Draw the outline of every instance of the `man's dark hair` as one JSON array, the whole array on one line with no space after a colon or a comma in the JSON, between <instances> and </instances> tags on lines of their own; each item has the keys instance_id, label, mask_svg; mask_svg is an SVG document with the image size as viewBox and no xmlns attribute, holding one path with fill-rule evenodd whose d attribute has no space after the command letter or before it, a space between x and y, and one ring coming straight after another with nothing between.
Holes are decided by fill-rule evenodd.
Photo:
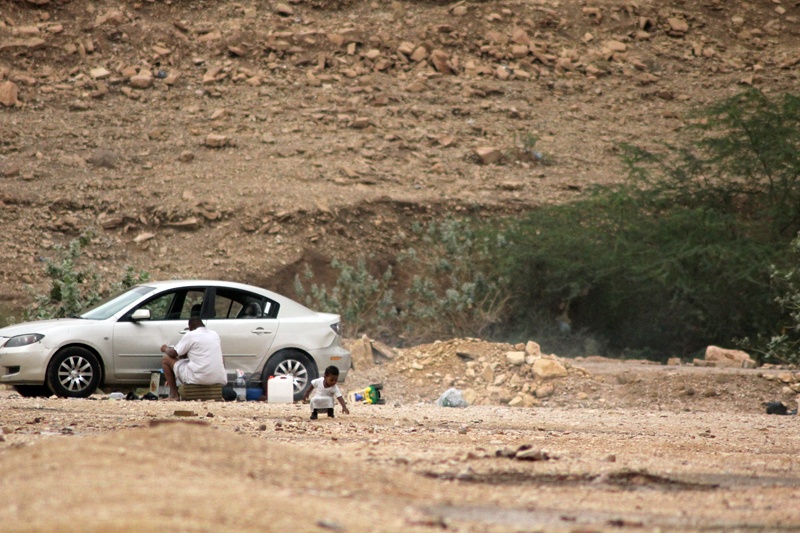
<instances>
[{"instance_id":1,"label":"man's dark hair","mask_svg":"<svg viewBox=\"0 0 800 533\"><path fill-rule=\"evenodd\" d=\"M339 374L339 370L337 366L331 365L325 369L324 374L325 376L332 375L338 376Z\"/></svg>"}]
</instances>

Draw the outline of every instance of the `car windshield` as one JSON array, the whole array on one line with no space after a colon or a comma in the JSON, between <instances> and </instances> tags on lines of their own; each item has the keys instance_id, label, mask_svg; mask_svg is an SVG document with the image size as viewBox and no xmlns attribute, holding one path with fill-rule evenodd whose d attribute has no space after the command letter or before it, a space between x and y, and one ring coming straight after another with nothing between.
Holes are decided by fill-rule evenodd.
<instances>
[{"instance_id":1,"label":"car windshield","mask_svg":"<svg viewBox=\"0 0 800 533\"><path fill-rule=\"evenodd\" d=\"M144 286L136 286L121 294L84 312L80 317L84 319L101 320L109 318L143 296L154 291L156 287Z\"/></svg>"}]
</instances>

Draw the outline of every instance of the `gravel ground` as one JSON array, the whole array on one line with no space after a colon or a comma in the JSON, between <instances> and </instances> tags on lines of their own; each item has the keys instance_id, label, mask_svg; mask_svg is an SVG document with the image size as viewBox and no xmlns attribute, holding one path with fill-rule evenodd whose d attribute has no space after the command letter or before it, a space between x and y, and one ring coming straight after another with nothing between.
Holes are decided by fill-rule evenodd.
<instances>
[{"instance_id":1,"label":"gravel ground","mask_svg":"<svg viewBox=\"0 0 800 533\"><path fill-rule=\"evenodd\" d=\"M220 531L441 531L780 531L800 529L800 518L795 503L800 492L800 462L796 456L800 427L796 417L728 410L724 397L717 396L718 410L706 402L704 410L664 409L657 404L595 408L561 402L530 408L512 408L500 405L442 409L429 400L406 401L398 388L387 405L350 405L351 414L309 421L307 404L113 401L100 396L85 400L23 399L10 390L0 392L0 470L0 518L4 531ZM720 370L693 368L686 373L716 373ZM348 383L358 386L360 375L353 373ZM650 367L640 375L659 372Z\"/></svg>"}]
</instances>

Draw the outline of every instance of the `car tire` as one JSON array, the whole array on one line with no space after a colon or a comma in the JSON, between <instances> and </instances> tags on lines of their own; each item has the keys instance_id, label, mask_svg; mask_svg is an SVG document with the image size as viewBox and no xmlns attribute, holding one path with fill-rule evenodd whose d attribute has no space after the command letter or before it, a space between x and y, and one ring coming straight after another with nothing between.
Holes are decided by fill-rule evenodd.
<instances>
[{"instance_id":1,"label":"car tire","mask_svg":"<svg viewBox=\"0 0 800 533\"><path fill-rule=\"evenodd\" d=\"M19 395L23 397L29 398L42 397L48 397L52 395L52 391L45 385L17 385L13 387Z\"/></svg>"},{"instance_id":2,"label":"car tire","mask_svg":"<svg viewBox=\"0 0 800 533\"><path fill-rule=\"evenodd\" d=\"M290 375L293 377L294 389L293 401L298 401L302 400L306 392L311 386L311 381L318 377L318 370L316 365L310 357L301 351L293 349L286 349L278 352L271 357L266 366L262 374L262 380L268 380L270 376Z\"/></svg>"},{"instance_id":3,"label":"car tire","mask_svg":"<svg viewBox=\"0 0 800 533\"><path fill-rule=\"evenodd\" d=\"M64 349L56 354L50 362L47 373L47 385L54 394L60 397L86 398L95 392L101 380L101 368L97 357L90 351L84 348L74 347Z\"/></svg>"}]
</instances>

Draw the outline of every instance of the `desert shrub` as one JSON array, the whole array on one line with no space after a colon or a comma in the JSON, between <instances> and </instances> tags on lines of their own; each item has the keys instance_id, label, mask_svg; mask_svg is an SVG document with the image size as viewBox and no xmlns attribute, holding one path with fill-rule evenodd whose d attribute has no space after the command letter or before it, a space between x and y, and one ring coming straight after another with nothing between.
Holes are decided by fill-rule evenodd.
<instances>
[{"instance_id":1,"label":"desert shrub","mask_svg":"<svg viewBox=\"0 0 800 533\"><path fill-rule=\"evenodd\" d=\"M45 293L33 293L33 303L23 311L23 320L30 320L72 317L98 303L111 294L148 280L150 275L146 272L136 272L131 266L127 267L121 279L104 288L103 280L91 263L81 260L82 249L97 237L96 231L90 229L81 233L79 237L71 240L66 246L54 245L55 257L44 259L45 271L50 283L50 289Z\"/></svg>"},{"instance_id":2,"label":"desert shrub","mask_svg":"<svg viewBox=\"0 0 800 533\"><path fill-rule=\"evenodd\" d=\"M785 245L800 227L800 108L797 97L789 95L774 100L753 89L695 112L679 146L663 145L658 153L631 146L622 147L630 178L623 186L598 188L590 196L572 204L541 209L519 224L510 237L517 245L507 259L508 276L514 283L516 317L513 326L518 330L534 330L543 317L564 324L573 336L577 331L618 352L626 350L658 358L689 353L711 343L730 344L738 337L762 336L774 326L780 316L769 281L770 264L784 262Z\"/></svg>"},{"instance_id":3,"label":"desert shrub","mask_svg":"<svg viewBox=\"0 0 800 533\"><path fill-rule=\"evenodd\" d=\"M303 279L296 277L295 291L310 307L341 314L348 336L357 336L363 333L400 343L427 341L455 336L481 336L498 324L507 309L506 280L497 272L495 259L499 249L505 247L499 232L486 231L473 221L447 219L412 228L414 244L393 258L396 269L388 268L380 276L370 273L367 259L360 257L354 266L336 259L331 264L339 273L335 286L329 287L312 283L314 273L306 269ZM303 282L312 284L307 289Z\"/></svg>"},{"instance_id":4,"label":"desert shrub","mask_svg":"<svg viewBox=\"0 0 800 533\"><path fill-rule=\"evenodd\" d=\"M335 258L330 265L339 273L334 286L330 287L312 282L315 274L308 268L304 269L303 276L295 276L294 290L298 297L305 301L308 306L321 311L340 314L349 336L357 336L364 333L369 329L373 335L391 330L391 324L397 314L393 300L393 292L389 285L394 275L390 266L381 275L375 276L367 269L367 258L360 255L354 266ZM309 288L304 287L303 279L311 284Z\"/></svg>"},{"instance_id":5,"label":"desert shrub","mask_svg":"<svg viewBox=\"0 0 800 533\"><path fill-rule=\"evenodd\" d=\"M757 352L764 361L795 364L800 364L800 235L791 242L791 261L784 266L771 265L771 279L778 294L775 299L783 314L773 329L767 333L761 333L753 338L746 337L740 340L740 346L747 350Z\"/></svg>"},{"instance_id":6,"label":"desert shrub","mask_svg":"<svg viewBox=\"0 0 800 533\"><path fill-rule=\"evenodd\" d=\"M498 259L510 245L504 234L496 230L494 226L450 218L414 228L419 246L407 248L398 258L406 271L412 273L410 285L405 289L405 301L401 308L404 325L403 338L411 342L463 336L486 337L501 323L508 311L508 280L500 274Z\"/></svg>"},{"instance_id":7,"label":"desert shrub","mask_svg":"<svg viewBox=\"0 0 800 533\"><path fill-rule=\"evenodd\" d=\"M626 192L617 189L577 203L540 209L519 224L510 238L517 244L509 256L507 277L512 280L513 307L518 313L513 322L530 337L559 325L560 336L549 335L549 349L568 355L578 355L581 347L609 348L615 355L630 350L654 359L689 353L711 343L724 344L737 335L761 330L777 318L770 299L768 265L775 252L773 245L750 240L733 217L714 211L683 208L656 214L646 210Z\"/></svg>"}]
</instances>

